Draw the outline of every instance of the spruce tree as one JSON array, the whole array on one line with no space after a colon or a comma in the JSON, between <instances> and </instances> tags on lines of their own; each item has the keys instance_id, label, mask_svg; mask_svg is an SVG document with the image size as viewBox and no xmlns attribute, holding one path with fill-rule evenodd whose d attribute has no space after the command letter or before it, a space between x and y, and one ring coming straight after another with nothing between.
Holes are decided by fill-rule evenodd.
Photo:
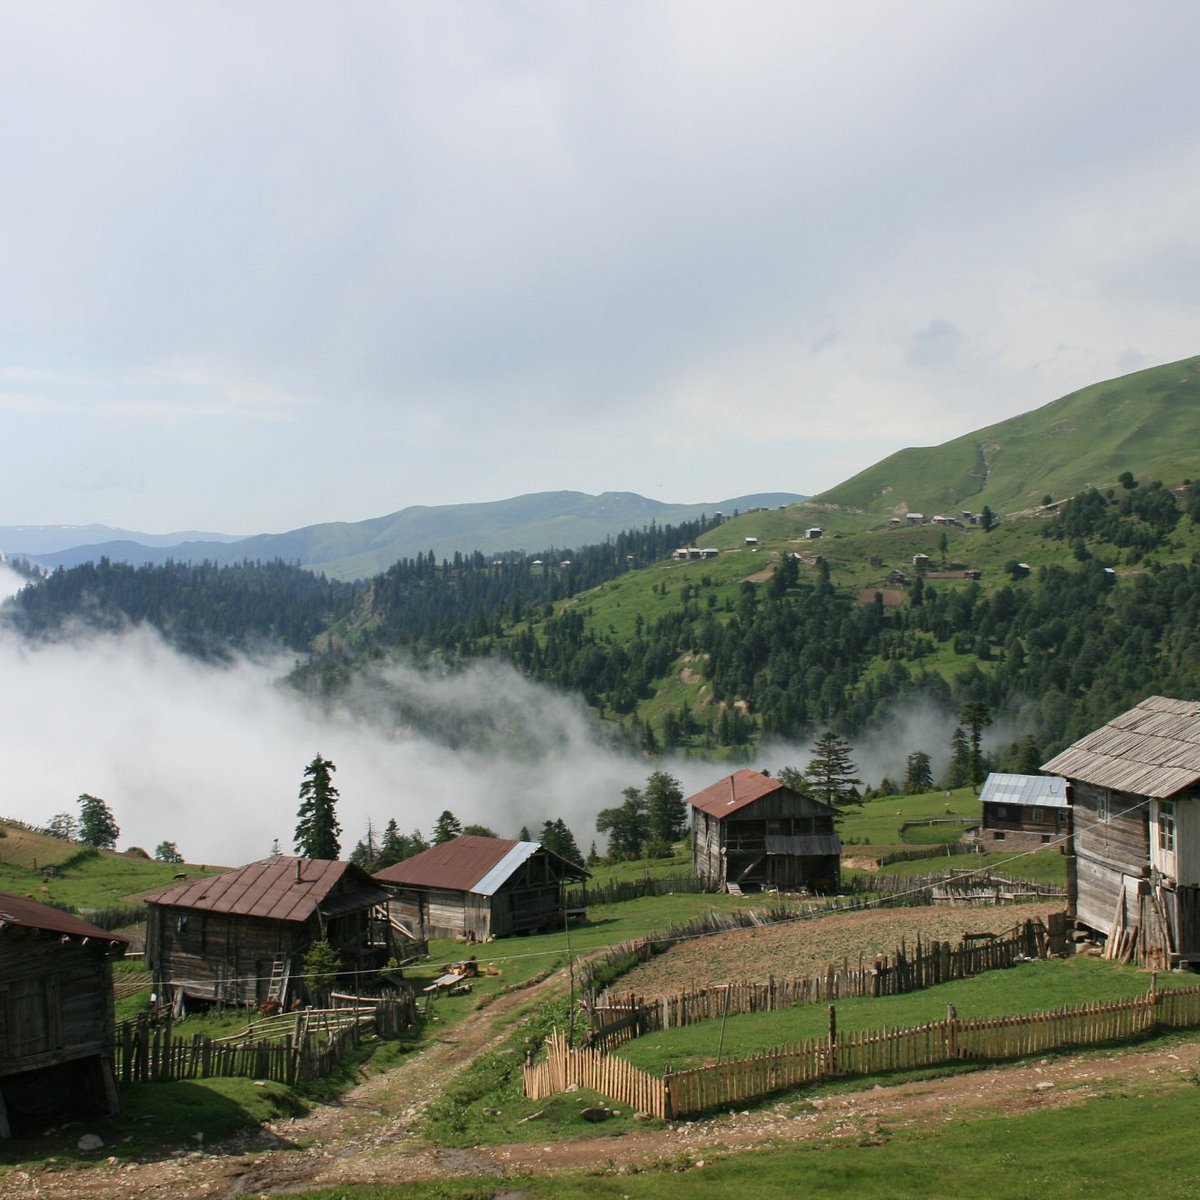
<instances>
[{"instance_id":1,"label":"spruce tree","mask_svg":"<svg viewBox=\"0 0 1200 1200\"><path fill-rule=\"evenodd\" d=\"M461 823L450 810L443 810L434 825L432 839L434 845L440 845L457 837L463 832Z\"/></svg>"},{"instance_id":2,"label":"spruce tree","mask_svg":"<svg viewBox=\"0 0 1200 1200\"><path fill-rule=\"evenodd\" d=\"M340 793L332 783L331 776L336 769L332 761L325 759L318 753L305 769L304 778L299 790L300 803L294 837L294 847L297 854L307 858L336 860L340 852L339 836L342 831L336 817L335 806Z\"/></svg>"},{"instance_id":3,"label":"spruce tree","mask_svg":"<svg viewBox=\"0 0 1200 1200\"><path fill-rule=\"evenodd\" d=\"M683 836L687 823L687 813L680 782L665 771L657 770L649 776L644 792L650 840L666 846L669 854L671 844Z\"/></svg>"},{"instance_id":4,"label":"spruce tree","mask_svg":"<svg viewBox=\"0 0 1200 1200\"><path fill-rule=\"evenodd\" d=\"M904 788L905 794L911 795L923 793L933 790L934 784L930 756L922 751L915 751L908 756L906 762L906 774Z\"/></svg>"},{"instance_id":5,"label":"spruce tree","mask_svg":"<svg viewBox=\"0 0 1200 1200\"><path fill-rule=\"evenodd\" d=\"M807 792L838 810L863 803L857 787L862 781L856 776L849 743L831 730L827 730L816 742L804 777Z\"/></svg>"}]
</instances>

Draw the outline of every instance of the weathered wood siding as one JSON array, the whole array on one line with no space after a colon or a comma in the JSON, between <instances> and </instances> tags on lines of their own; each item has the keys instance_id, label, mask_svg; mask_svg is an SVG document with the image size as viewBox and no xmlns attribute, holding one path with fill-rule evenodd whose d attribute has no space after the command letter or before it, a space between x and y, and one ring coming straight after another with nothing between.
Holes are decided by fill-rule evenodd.
<instances>
[{"instance_id":1,"label":"weathered wood siding","mask_svg":"<svg viewBox=\"0 0 1200 1200\"><path fill-rule=\"evenodd\" d=\"M1149 803L1145 798L1098 788L1080 781L1074 781L1073 792L1077 883L1078 887L1077 911L1079 920L1097 932L1107 933L1119 913L1119 905L1125 904L1128 886L1149 876Z\"/></svg>"},{"instance_id":2,"label":"weathered wood siding","mask_svg":"<svg viewBox=\"0 0 1200 1200\"><path fill-rule=\"evenodd\" d=\"M107 943L61 940L11 928L0 933L0 1076L47 1066L94 1054L112 1056L113 1008L111 973Z\"/></svg>"},{"instance_id":3,"label":"weathered wood siding","mask_svg":"<svg viewBox=\"0 0 1200 1200\"><path fill-rule=\"evenodd\" d=\"M803 887L834 890L840 882L840 861L838 853L788 853L789 843L796 852L813 845L812 838L835 839L834 817L825 806L807 796L780 790L764 797L721 819L694 807L692 830L693 870L699 878L723 886L733 882L755 882L789 889Z\"/></svg>"},{"instance_id":4,"label":"weathered wood siding","mask_svg":"<svg viewBox=\"0 0 1200 1200\"><path fill-rule=\"evenodd\" d=\"M294 973L299 969L298 958L320 934L316 921L306 925L179 908L150 905L147 928L146 960L158 987L165 989L182 989L187 996L241 1004L259 1004L267 999L272 965L285 958Z\"/></svg>"}]
</instances>

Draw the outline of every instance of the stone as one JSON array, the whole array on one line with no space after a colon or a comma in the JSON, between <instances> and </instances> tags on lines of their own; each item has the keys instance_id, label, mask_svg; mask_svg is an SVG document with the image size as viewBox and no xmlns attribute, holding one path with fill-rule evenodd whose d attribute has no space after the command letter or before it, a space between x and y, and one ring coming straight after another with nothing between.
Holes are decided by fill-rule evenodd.
<instances>
[{"instance_id":1,"label":"stone","mask_svg":"<svg viewBox=\"0 0 1200 1200\"><path fill-rule=\"evenodd\" d=\"M581 1110L579 1115L584 1119L590 1122L596 1123L608 1120L613 1116L612 1110L605 1107L595 1106L591 1106Z\"/></svg>"},{"instance_id":2,"label":"stone","mask_svg":"<svg viewBox=\"0 0 1200 1200\"><path fill-rule=\"evenodd\" d=\"M89 1133L80 1137L77 1143L77 1148L81 1151L89 1152L98 1150L102 1148L104 1144L102 1139L97 1135Z\"/></svg>"}]
</instances>

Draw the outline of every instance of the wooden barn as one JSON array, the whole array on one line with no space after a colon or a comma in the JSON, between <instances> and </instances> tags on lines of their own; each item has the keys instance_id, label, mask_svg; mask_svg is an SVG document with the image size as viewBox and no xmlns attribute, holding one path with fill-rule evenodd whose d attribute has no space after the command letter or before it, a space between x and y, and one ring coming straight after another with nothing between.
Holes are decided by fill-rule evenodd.
<instances>
[{"instance_id":1,"label":"wooden barn","mask_svg":"<svg viewBox=\"0 0 1200 1200\"><path fill-rule=\"evenodd\" d=\"M54 908L21 897L0 893L0 1136L31 1132L69 1116L116 1112L120 1104L113 1074L114 1010L111 959L123 951L126 940Z\"/></svg>"},{"instance_id":2,"label":"wooden barn","mask_svg":"<svg viewBox=\"0 0 1200 1200\"><path fill-rule=\"evenodd\" d=\"M981 790L982 818L980 828L972 840L982 845L984 849L1015 850L1034 850L1046 845L1065 850L1069 823L1069 801L1065 779L1051 775L1030 775L992 772L986 779Z\"/></svg>"},{"instance_id":3,"label":"wooden barn","mask_svg":"<svg viewBox=\"0 0 1200 1200\"><path fill-rule=\"evenodd\" d=\"M465 834L388 867L373 877L391 893L390 915L423 937L461 937L474 941L548 927L562 926L564 918L563 885L588 878L589 872L537 843Z\"/></svg>"},{"instance_id":4,"label":"wooden barn","mask_svg":"<svg viewBox=\"0 0 1200 1200\"><path fill-rule=\"evenodd\" d=\"M751 769L742 769L688 798L692 813L691 836L694 874L727 890L774 887L784 890L835 891L840 885L840 840L835 831L836 810L821 800L793 791L778 780Z\"/></svg>"},{"instance_id":5,"label":"wooden barn","mask_svg":"<svg viewBox=\"0 0 1200 1200\"><path fill-rule=\"evenodd\" d=\"M306 993L300 975L303 957L314 942L325 940L339 953L345 971L374 972L394 954L391 925L374 914L377 907L386 904L388 894L362 870L349 862L291 857L280 854L222 874L190 880L149 894L145 957L159 994L180 1011L187 999L251 1005L273 1002L285 1007Z\"/></svg>"},{"instance_id":6,"label":"wooden barn","mask_svg":"<svg viewBox=\"0 0 1200 1200\"><path fill-rule=\"evenodd\" d=\"M1153 970L1200 962L1200 703L1152 696L1052 758L1042 769L1065 777L1070 789L1073 834L1067 862L1069 907L1077 923L1107 940L1106 952L1114 956L1134 959Z\"/></svg>"}]
</instances>

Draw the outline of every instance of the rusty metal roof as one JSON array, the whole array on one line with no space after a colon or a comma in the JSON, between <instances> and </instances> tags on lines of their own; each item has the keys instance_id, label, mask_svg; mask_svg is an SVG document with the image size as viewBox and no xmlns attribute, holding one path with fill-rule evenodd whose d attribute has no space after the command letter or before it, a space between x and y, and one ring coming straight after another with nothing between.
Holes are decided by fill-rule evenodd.
<instances>
[{"instance_id":1,"label":"rusty metal roof","mask_svg":"<svg viewBox=\"0 0 1200 1200\"><path fill-rule=\"evenodd\" d=\"M1155 798L1170 797L1200 781L1200 702L1152 696L1067 748L1042 766L1042 770L1116 791Z\"/></svg>"},{"instance_id":2,"label":"rusty metal roof","mask_svg":"<svg viewBox=\"0 0 1200 1200\"><path fill-rule=\"evenodd\" d=\"M493 896L523 863L539 852L550 856L565 865L564 878L588 878L588 872L537 843L472 835L461 835L384 869L373 876L375 880L388 884L428 887Z\"/></svg>"},{"instance_id":3,"label":"rusty metal roof","mask_svg":"<svg viewBox=\"0 0 1200 1200\"><path fill-rule=\"evenodd\" d=\"M0 927L16 926L38 930L74 938L87 938L117 943L127 943L126 938L95 926L63 911L30 899L6 893L0 893Z\"/></svg>"},{"instance_id":4,"label":"rusty metal roof","mask_svg":"<svg viewBox=\"0 0 1200 1200\"><path fill-rule=\"evenodd\" d=\"M363 870L346 861L309 859L281 855L254 862L236 870L183 882L146 895L147 903L256 918L303 923L319 910L332 916L386 902L387 894Z\"/></svg>"},{"instance_id":5,"label":"rusty metal roof","mask_svg":"<svg viewBox=\"0 0 1200 1200\"><path fill-rule=\"evenodd\" d=\"M751 769L743 768L689 797L687 802L692 806L712 816L723 818L776 791L791 791L781 781ZM805 796L810 802L828 811L834 811L827 805L816 797Z\"/></svg>"}]
</instances>

